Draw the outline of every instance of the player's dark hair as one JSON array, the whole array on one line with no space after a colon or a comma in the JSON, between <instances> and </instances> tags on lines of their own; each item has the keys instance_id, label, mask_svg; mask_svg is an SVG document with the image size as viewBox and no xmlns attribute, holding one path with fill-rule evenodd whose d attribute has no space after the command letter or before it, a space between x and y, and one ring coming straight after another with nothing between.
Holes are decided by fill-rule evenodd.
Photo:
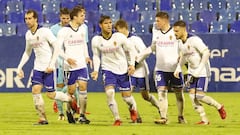
<instances>
[{"instance_id":1,"label":"player's dark hair","mask_svg":"<svg viewBox=\"0 0 240 135\"><path fill-rule=\"evenodd\" d=\"M70 18L73 19L73 17L78 15L79 12L84 12L85 10L85 9L82 5L78 5L74 7L70 13Z\"/></svg>"},{"instance_id":2,"label":"player's dark hair","mask_svg":"<svg viewBox=\"0 0 240 135\"><path fill-rule=\"evenodd\" d=\"M37 19L38 21L38 14L35 10L31 9L30 9L25 13L28 14L34 13L33 14L33 18Z\"/></svg>"},{"instance_id":3,"label":"player's dark hair","mask_svg":"<svg viewBox=\"0 0 240 135\"><path fill-rule=\"evenodd\" d=\"M160 11L158 12L157 12L155 17L157 17L165 19L169 19L169 16L167 12L164 12Z\"/></svg>"},{"instance_id":4,"label":"player's dark hair","mask_svg":"<svg viewBox=\"0 0 240 135\"><path fill-rule=\"evenodd\" d=\"M116 30L117 27L124 28L128 29L128 25L126 21L123 19L121 19L117 21L114 26Z\"/></svg>"},{"instance_id":5,"label":"player's dark hair","mask_svg":"<svg viewBox=\"0 0 240 135\"><path fill-rule=\"evenodd\" d=\"M60 15L63 15L70 14L70 10L67 8L61 8L60 11Z\"/></svg>"},{"instance_id":6,"label":"player's dark hair","mask_svg":"<svg viewBox=\"0 0 240 135\"><path fill-rule=\"evenodd\" d=\"M100 19L99 20L99 24L102 24L105 20L109 20L110 19L111 21L111 17L106 15L101 15Z\"/></svg>"},{"instance_id":7,"label":"player's dark hair","mask_svg":"<svg viewBox=\"0 0 240 135\"><path fill-rule=\"evenodd\" d=\"M185 24L187 23L181 20L180 20L176 22L175 22L173 26L177 26L186 28L187 25Z\"/></svg>"}]
</instances>

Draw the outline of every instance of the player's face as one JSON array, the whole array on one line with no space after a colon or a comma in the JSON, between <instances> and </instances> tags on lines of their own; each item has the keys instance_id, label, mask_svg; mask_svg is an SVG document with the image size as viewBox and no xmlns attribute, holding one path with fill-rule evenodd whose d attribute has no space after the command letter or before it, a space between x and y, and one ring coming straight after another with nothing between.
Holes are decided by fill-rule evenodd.
<instances>
[{"instance_id":1,"label":"player's face","mask_svg":"<svg viewBox=\"0 0 240 135\"><path fill-rule=\"evenodd\" d=\"M111 33L112 31L112 20L110 19L105 19L102 23L101 25L100 23L100 27L102 31L102 32Z\"/></svg>"},{"instance_id":2,"label":"player's face","mask_svg":"<svg viewBox=\"0 0 240 135\"><path fill-rule=\"evenodd\" d=\"M37 18L35 18L33 17L33 13L27 13L29 14L25 14L25 22L28 28L29 29L33 28L37 23Z\"/></svg>"},{"instance_id":3,"label":"player's face","mask_svg":"<svg viewBox=\"0 0 240 135\"><path fill-rule=\"evenodd\" d=\"M182 39L183 36L185 31L185 28L177 26L175 26L173 27L176 38L177 39Z\"/></svg>"},{"instance_id":4,"label":"player's face","mask_svg":"<svg viewBox=\"0 0 240 135\"><path fill-rule=\"evenodd\" d=\"M166 19L160 18L161 17L156 17L155 20L155 24L158 30L159 29L161 30L164 29L164 27L166 24Z\"/></svg>"},{"instance_id":5,"label":"player's face","mask_svg":"<svg viewBox=\"0 0 240 135\"><path fill-rule=\"evenodd\" d=\"M68 24L70 20L70 15L68 14L64 14L60 15L60 17L61 25L64 26Z\"/></svg>"},{"instance_id":6,"label":"player's face","mask_svg":"<svg viewBox=\"0 0 240 135\"><path fill-rule=\"evenodd\" d=\"M76 19L76 20L79 25L83 24L85 19L85 15L86 15L84 10L83 10L79 12L78 13Z\"/></svg>"}]
</instances>

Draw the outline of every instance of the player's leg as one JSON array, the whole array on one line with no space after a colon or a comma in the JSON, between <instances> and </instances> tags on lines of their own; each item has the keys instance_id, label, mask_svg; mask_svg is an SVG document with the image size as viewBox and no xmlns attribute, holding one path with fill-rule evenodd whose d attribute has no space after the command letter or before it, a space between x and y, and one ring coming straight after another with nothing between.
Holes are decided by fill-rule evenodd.
<instances>
[{"instance_id":1,"label":"player's leg","mask_svg":"<svg viewBox=\"0 0 240 135\"><path fill-rule=\"evenodd\" d=\"M127 74L123 74L125 75L118 75L117 77L118 79L118 83L120 91L121 91L123 100L126 102L129 107L130 115L132 122L137 122L138 115L137 106L136 102L132 94L131 89L129 77Z\"/></svg>"},{"instance_id":2,"label":"player's leg","mask_svg":"<svg viewBox=\"0 0 240 135\"><path fill-rule=\"evenodd\" d=\"M90 122L91 121L87 119L85 115L87 106L87 82L89 78L88 76L88 72L86 68L82 68L84 69L77 70L76 73L78 77L76 78L78 78L77 82L79 90L79 96L80 108L80 112L79 110L80 114L79 121L81 124L89 124Z\"/></svg>"},{"instance_id":3,"label":"player's leg","mask_svg":"<svg viewBox=\"0 0 240 135\"><path fill-rule=\"evenodd\" d=\"M44 80L42 79L44 75L44 73L39 71L33 70L33 74L31 82L32 82L32 92L34 105L39 117L39 120L37 124L44 125L44 124L48 124L47 118L46 117L44 105L44 101L42 96L41 91L43 87L43 84Z\"/></svg>"},{"instance_id":4,"label":"player's leg","mask_svg":"<svg viewBox=\"0 0 240 135\"><path fill-rule=\"evenodd\" d=\"M116 76L114 74L109 71L107 71L103 70L102 73L104 77L103 78L104 85L105 91L107 98L107 103L114 117L115 121L113 125L116 126L120 126L121 124L120 116L119 114L118 105L115 99L115 92Z\"/></svg>"},{"instance_id":5,"label":"player's leg","mask_svg":"<svg viewBox=\"0 0 240 135\"><path fill-rule=\"evenodd\" d=\"M205 91L207 83L204 78L201 78L197 79L190 79L193 81L190 81L189 90L189 95L192 102L193 106L195 110L199 115L201 117L201 121L195 124L209 125L209 121L206 115L204 108L200 102L201 100L205 95L204 91ZM190 76L189 76L190 78L192 77Z\"/></svg>"},{"instance_id":6,"label":"player's leg","mask_svg":"<svg viewBox=\"0 0 240 135\"><path fill-rule=\"evenodd\" d=\"M223 105L222 105L217 101L213 98L204 94L203 93L204 97L203 95L199 100L204 103L214 107L217 109L220 115L221 119L225 119L226 117L226 112ZM203 89L204 91L202 92L206 92L208 83L208 78L199 78L199 84Z\"/></svg>"},{"instance_id":7,"label":"player's leg","mask_svg":"<svg viewBox=\"0 0 240 135\"><path fill-rule=\"evenodd\" d=\"M156 71L155 81L156 83L155 82L157 89L158 93L159 103L161 119L157 120L155 120L155 123L158 124L165 124L167 123L167 119L168 103L168 95L167 97L168 90L167 83L169 79L168 78L167 74L163 73L165 72L160 71Z\"/></svg>"},{"instance_id":8,"label":"player's leg","mask_svg":"<svg viewBox=\"0 0 240 135\"><path fill-rule=\"evenodd\" d=\"M180 76L180 79L174 77L173 74L172 72L171 83L171 85L175 93L176 98L176 102L178 110L178 122L183 124L187 122L185 121L183 112L184 110L184 102L185 102L183 90L183 83L182 74L178 75Z\"/></svg>"}]
</instances>

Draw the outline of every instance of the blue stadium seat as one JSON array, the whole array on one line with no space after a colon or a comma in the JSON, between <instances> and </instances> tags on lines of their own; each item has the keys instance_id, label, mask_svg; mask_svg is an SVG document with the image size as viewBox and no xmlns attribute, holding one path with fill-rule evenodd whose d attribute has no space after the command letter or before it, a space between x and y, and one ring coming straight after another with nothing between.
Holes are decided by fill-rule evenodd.
<instances>
[{"instance_id":1,"label":"blue stadium seat","mask_svg":"<svg viewBox=\"0 0 240 135\"><path fill-rule=\"evenodd\" d=\"M42 10L43 8L42 13L45 14L53 12L58 13L60 12L60 4L62 4L58 1L49 1L51 2L42 3Z\"/></svg>"},{"instance_id":2,"label":"blue stadium seat","mask_svg":"<svg viewBox=\"0 0 240 135\"><path fill-rule=\"evenodd\" d=\"M6 19L5 14L1 13L0 14L0 23L5 23Z\"/></svg>"},{"instance_id":3,"label":"blue stadium seat","mask_svg":"<svg viewBox=\"0 0 240 135\"><path fill-rule=\"evenodd\" d=\"M54 23L52 24L59 22L60 21L59 18L59 14L54 12L50 12L52 13L48 13L44 15L45 17L44 23Z\"/></svg>"},{"instance_id":4,"label":"blue stadium seat","mask_svg":"<svg viewBox=\"0 0 240 135\"><path fill-rule=\"evenodd\" d=\"M235 33L239 33L240 31L240 21L234 21L230 26L230 32Z\"/></svg>"},{"instance_id":5,"label":"blue stadium seat","mask_svg":"<svg viewBox=\"0 0 240 135\"><path fill-rule=\"evenodd\" d=\"M36 1L26 0L24 1L23 2L24 6L24 10L26 11L30 9L33 9L37 11L38 12L42 12L42 6L40 1Z\"/></svg>"},{"instance_id":6,"label":"blue stadium seat","mask_svg":"<svg viewBox=\"0 0 240 135\"><path fill-rule=\"evenodd\" d=\"M99 24L98 23L100 17L100 13L97 11L88 11L90 12L86 12L86 16L85 20L89 23L95 24Z\"/></svg>"},{"instance_id":7,"label":"blue stadium seat","mask_svg":"<svg viewBox=\"0 0 240 135\"><path fill-rule=\"evenodd\" d=\"M199 20L208 24L209 24L214 21L217 20L217 13L215 11L203 10L205 11L201 11L199 14Z\"/></svg>"},{"instance_id":8,"label":"blue stadium seat","mask_svg":"<svg viewBox=\"0 0 240 135\"><path fill-rule=\"evenodd\" d=\"M160 10L167 11L171 11L172 9L172 4L171 0L158 0L159 3L160 1Z\"/></svg>"},{"instance_id":9,"label":"blue stadium seat","mask_svg":"<svg viewBox=\"0 0 240 135\"><path fill-rule=\"evenodd\" d=\"M99 11L115 11L116 9L116 0L99 0Z\"/></svg>"},{"instance_id":10,"label":"blue stadium seat","mask_svg":"<svg viewBox=\"0 0 240 135\"><path fill-rule=\"evenodd\" d=\"M172 11L167 11L167 12L169 16L169 20L171 24L172 24L180 19L179 12L177 11L170 10Z\"/></svg>"},{"instance_id":11,"label":"blue stadium seat","mask_svg":"<svg viewBox=\"0 0 240 135\"><path fill-rule=\"evenodd\" d=\"M155 2L151 1L141 0L136 0L136 11L143 11L148 10L146 11L151 10L149 11L153 10L153 3Z\"/></svg>"},{"instance_id":12,"label":"blue stadium seat","mask_svg":"<svg viewBox=\"0 0 240 135\"><path fill-rule=\"evenodd\" d=\"M1 24L0 25L0 36L11 36L16 35L16 24L13 24L3 23Z\"/></svg>"},{"instance_id":13,"label":"blue stadium seat","mask_svg":"<svg viewBox=\"0 0 240 135\"><path fill-rule=\"evenodd\" d=\"M7 23L24 23L24 14L21 12L12 12L8 14L7 17Z\"/></svg>"},{"instance_id":14,"label":"blue stadium seat","mask_svg":"<svg viewBox=\"0 0 240 135\"><path fill-rule=\"evenodd\" d=\"M156 11L143 11L141 12L140 13L140 22L145 23L153 23L155 21Z\"/></svg>"},{"instance_id":15,"label":"blue stadium seat","mask_svg":"<svg viewBox=\"0 0 240 135\"><path fill-rule=\"evenodd\" d=\"M190 4L189 9L193 11L197 11L208 10L208 1L210 0L190 0Z\"/></svg>"},{"instance_id":16,"label":"blue stadium seat","mask_svg":"<svg viewBox=\"0 0 240 135\"><path fill-rule=\"evenodd\" d=\"M215 21L211 23L210 26L210 33L227 33L228 31L228 23L224 22L221 22Z\"/></svg>"},{"instance_id":17,"label":"blue stadium seat","mask_svg":"<svg viewBox=\"0 0 240 135\"><path fill-rule=\"evenodd\" d=\"M133 12L127 11L123 11L121 14L121 18L131 23L132 22L139 22L140 20L140 15L137 11Z\"/></svg>"},{"instance_id":18,"label":"blue stadium seat","mask_svg":"<svg viewBox=\"0 0 240 135\"><path fill-rule=\"evenodd\" d=\"M8 1L6 7L6 11L7 15L8 13L17 12L23 12L23 5L22 1Z\"/></svg>"},{"instance_id":19,"label":"blue stadium seat","mask_svg":"<svg viewBox=\"0 0 240 135\"><path fill-rule=\"evenodd\" d=\"M61 5L60 3L61 7L62 7L71 9L80 3L78 1L70 0L62 0Z\"/></svg>"},{"instance_id":20,"label":"blue stadium seat","mask_svg":"<svg viewBox=\"0 0 240 135\"><path fill-rule=\"evenodd\" d=\"M139 35L144 34L148 34L149 32L149 27L150 25L146 23L133 23L129 24L131 25L131 32L138 34L141 34Z\"/></svg>"},{"instance_id":21,"label":"blue stadium seat","mask_svg":"<svg viewBox=\"0 0 240 135\"><path fill-rule=\"evenodd\" d=\"M240 9L240 1L238 0L227 0L227 5L226 3L227 7L226 5L227 10L236 11L236 10L239 11Z\"/></svg>"},{"instance_id":22,"label":"blue stadium seat","mask_svg":"<svg viewBox=\"0 0 240 135\"><path fill-rule=\"evenodd\" d=\"M122 12L123 11L133 11L131 12L135 11L135 1L137 0L117 0L116 6L118 7L116 7L118 11Z\"/></svg>"},{"instance_id":23,"label":"blue stadium seat","mask_svg":"<svg viewBox=\"0 0 240 135\"><path fill-rule=\"evenodd\" d=\"M200 21L196 21L192 23L191 23L189 28L190 32L195 33L208 33L209 31L208 24L205 23Z\"/></svg>"},{"instance_id":24,"label":"blue stadium seat","mask_svg":"<svg viewBox=\"0 0 240 135\"><path fill-rule=\"evenodd\" d=\"M101 12L100 13L100 14L107 15L111 17L113 23L114 23L118 20L120 19L120 12L118 11L104 11L106 12L103 11Z\"/></svg>"},{"instance_id":25,"label":"blue stadium seat","mask_svg":"<svg viewBox=\"0 0 240 135\"><path fill-rule=\"evenodd\" d=\"M189 10L189 1L187 0L174 0L172 4L172 10L176 10L180 11Z\"/></svg>"},{"instance_id":26,"label":"blue stadium seat","mask_svg":"<svg viewBox=\"0 0 240 135\"><path fill-rule=\"evenodd\" d=\"M18 23L17 26L17 33L15 33L19 36L25 36L25 32L26 33L28 29L25 23Z\"/></svg>"},{"instance_id":27,"label":"blue stadium seat","mask_svg":"<svg viewBox=\"0 0 240 135\"><path fill-rule=\"evenodd\" d=\"M98 11L99 9L99 0L83 0L83 4L87 12L92 11Z\"/></svg>"},{"instance_id":28,"label":"blue stadium seat","mask_svg":"<svg viewBox=\"0 0 240 135\"><path fill-rule=\"evenodd\" d=\"M237 12L235 11L225 10L220 11L218 13L218 17L217 17L219 22L226 22L231 23L237 20Z\"/></svg>"},{"instance_id":29,"label":"blue stadium seat","mask_svg":"<svg viewBox=\"0 0 240 135\"><path fill-rule=\"evenodd\" d=\"M225 10L226 8L226 0L209 0L209 10L212 11L216 11Z\"/></svg>"},{"instance_id":30,"label":"blue stadium seat","mask_svg":"<svg viewBox=\"0 0 240 135\"><path fill-rule=\"evenodd\" d=\"M191 23L195 21L197 21L197 11L191 10L193 11L184 11L180 12L180 18L179 16L180 20L182 20L186 22Z\"/></svg>"}]
</instances>

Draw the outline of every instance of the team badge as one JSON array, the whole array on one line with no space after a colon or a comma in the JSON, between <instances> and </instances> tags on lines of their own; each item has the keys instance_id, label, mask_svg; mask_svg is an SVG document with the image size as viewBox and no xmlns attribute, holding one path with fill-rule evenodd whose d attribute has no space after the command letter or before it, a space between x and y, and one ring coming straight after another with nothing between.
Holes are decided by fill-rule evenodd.
<instances>
[{"instance_id":1,"label":"team badge","mask_svg":"<svg viewBox=\"0 0 240 135\"><path fill-rule=\"evenodd\" d=\"M102 47L103 47L103 44L99 45Z\"/></svg>"},{"instance_id":2,"label":"team badge","mask_svg":"<svg viewBox=\"0 0 240 135\"><path fill-rule=\"evenodd\" d=\"M39 41L39 36L37 36L37 41Z\"/></svg>"},{"instance_id":3,"label":"team badge","mask_svg":"<svg viewBox=\"0 0 240 135\"><path fill-rule=\"evenodd\" d=\"M188 50L190 50L190 45L187 45Z\"/></svg>"},{"instance_id":4,"label":"team badge","mask_svg":"<svg viewBox=\"0 0 240 135\"><path fill-rule=\"evenodd\" d=\"M173 37L172 36L171 34L169 37L169 38L171 41Z\"/></svg>"},{"instance_id":5,"label":"team badge","mask_svg":"<svg viewBox=\"0 0 240 135\"><path fill-rule=\"evenodd\" d=\"M115 41L113 43L115 47L117 44L117 42Z\"/></svg>"}]
</instances>

